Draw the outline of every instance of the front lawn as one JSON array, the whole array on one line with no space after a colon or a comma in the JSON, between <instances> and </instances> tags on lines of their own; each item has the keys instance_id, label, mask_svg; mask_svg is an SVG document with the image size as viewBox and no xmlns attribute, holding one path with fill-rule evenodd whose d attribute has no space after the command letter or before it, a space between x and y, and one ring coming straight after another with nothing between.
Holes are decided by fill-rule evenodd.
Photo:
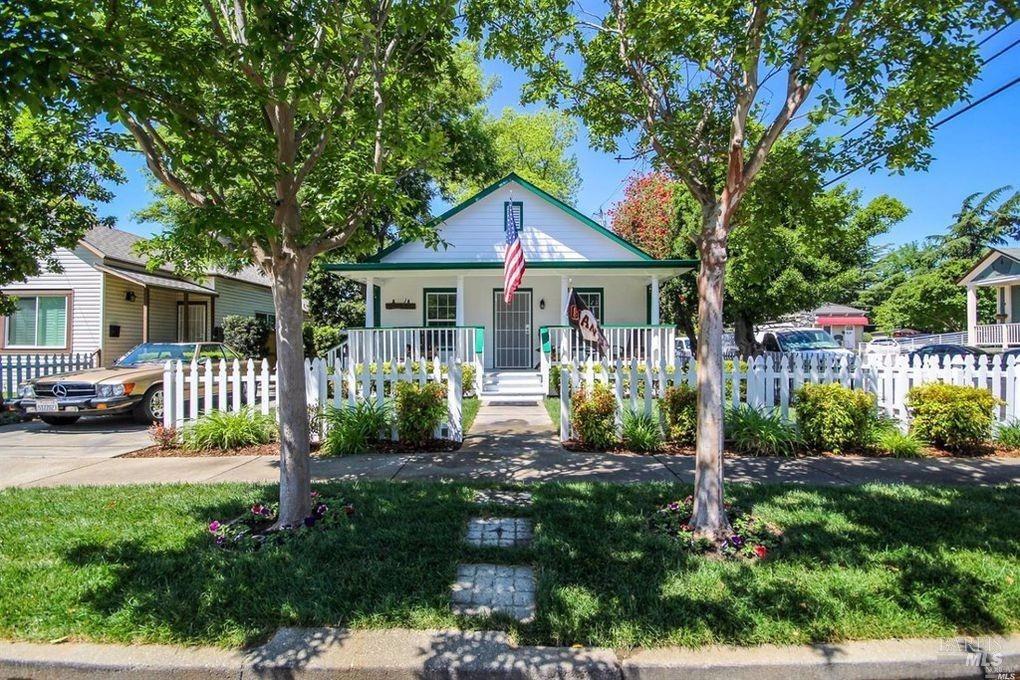
<instances>
[{"instance_id":1,"label":"front lawn","mask_svg":"<svg viewBox=\"0 0 1020 680\"><path fill-rule=\"evenodd\" d=\"M482 620L478 626L509 628L522 643L629 646L784 643L1020 631L1020 489L917 488L879 485L839 488L729 485L729 496L784 530L786 543L763 563L724 562L684 552L664 536L648 530L648 516L657 506L690 493L690 486L575 484L533 486L534 507L513 513L530 515L536 524L533 547L516 551L470 548L461 541L466 520L480 511L472 502L472 484L361 483L315 486L342 494L357 509L352 519L331 533L316 533L250 554L216 549L206 528L209 520L237 517L276 488L233 484L4 490L0 496L0 638L46 641L63 638L127 642L171 642L233 646L264 639L280 626L319 626L439 628L464 624L449 613L449 589L459 562L479 561L534 564L539 578L537 620L527 625Z\"/></svg>"},{"instance_id":2,"label":"front lawn","mask_svg":"<svg viewBox=\"0 0 1020 680\"><path fill-rule=\"evenodd\" d=\"M462 400L462 414L461 412L462 433L467 434L470 430L477 415L480 407L480 399L477 397L467 397Z\"/></svg>"},{"instance_id":3,"label":"front lawn","mask_svg":"<svg viewBox=\"0 0 1020 680\"><path fill-rule=\"evenodd\" d=\"M557 397L550 397L546 396L543 400L544 405L549 416L552 421L558 436L560 428L560 399Z\"/></svg>"}]
</instances>

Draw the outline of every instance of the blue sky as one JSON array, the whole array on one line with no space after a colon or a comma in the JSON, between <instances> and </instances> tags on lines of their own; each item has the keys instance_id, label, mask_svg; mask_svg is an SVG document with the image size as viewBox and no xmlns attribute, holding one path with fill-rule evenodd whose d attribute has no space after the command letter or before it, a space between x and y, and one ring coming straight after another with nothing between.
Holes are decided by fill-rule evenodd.
<instances>
[{"instance_id":1,"label":"blue sky","mask_svg":"<svg viewBox=\"0 0 1020 680\"><path fill-rule=\"evenodd\" d=\"M895 244L907 242L944 230L965 196L1009 184L1020 189L1020 88L1019 84L937 129L931 153L936 158L926 171L894 176L881 169L873 175L862 169L844 180L851 186L861 190L866 200L885 193L901 200L911 211L910 215L878 242ZM644 162L616 161L613 155L590 149L584 129L582 125L574 151L578 158L582 181L576 208L598 219L599 210L608 210L621 196L628 175L648 169ZM119 158L128 176L128 182L114 188L115 198L103 211L116 217L119 227L144 235L152 232L154 225L138 224L131 215L150 201L144 164L136 154L121 154ZM499 77L500 86L488 104L495 114L507 106L521 108L519 96L524 77L500 62L485 62L486 73ZM972 88L973 98L977 98L1020 75L1020 53L1020 49L1004 54L986 66L980 80ZM1020 38L1020 25L1014 25L993 38L981 48L984 55L991 55Z\"/></svg>"}]
</instances>

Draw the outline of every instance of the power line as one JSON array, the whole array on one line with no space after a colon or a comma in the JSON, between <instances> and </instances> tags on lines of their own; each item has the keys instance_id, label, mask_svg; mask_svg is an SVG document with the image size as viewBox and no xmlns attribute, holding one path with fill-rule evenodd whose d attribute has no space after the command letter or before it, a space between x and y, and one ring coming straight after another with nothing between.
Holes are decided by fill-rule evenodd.
<instances>
[{"instance_id":1,"label":"power line","mask_svg":"<svg viewBox=\"0 0 1020 680\"><path fill-rule=\"evenodd\" d=\"M969 103L964 107L941 119L932 125L933 130L950 121L1010 88L1020 83L1020 76L989 93ZM840 180L862 168L882 158L886 154L882 153L875 156L857 165L834 178L824 183L821 187L826 187Z\"/></svg>"}]
</instances>

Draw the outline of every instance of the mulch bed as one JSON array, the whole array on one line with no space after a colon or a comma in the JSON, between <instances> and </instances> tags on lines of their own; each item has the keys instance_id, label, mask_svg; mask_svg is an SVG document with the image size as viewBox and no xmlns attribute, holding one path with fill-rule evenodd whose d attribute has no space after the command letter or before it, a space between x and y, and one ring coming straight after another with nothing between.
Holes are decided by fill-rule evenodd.
<instances>
[{"instance_id":1,"label":"mulch bed","mask_svg":"<svg viewBox=\"0 0 1020 680\"><path fill-rule=\"evenodd\" d=\"M122 458L200 457L263 456L279 456L279 443L275 443L256 445L226 450L213 449L196 451L177 447L167 449L153 446L118 456ZM422 447L414 447L401 442L386 441L377 443L372 450L364 453L421 453L457 451L461 444L448 440L433 440ZM312 452L315 456L318 445L313 443Z\"/></svg>"},{"instance_id":2,"label":"mulch bed","mask_svg":"<svg viewBox=\"0 0 1020 680\"><path fill-rule=\"evenodd\" d=\"M952 452L934 447L925 447L923 456L919 457L944 458L977 459L997 457L1006 458L1020 457L1020 449L1010 449L991 442L970 452L960 453ZM631 454L640 455L651 455L647 453L633 451L621 445L606 449L597 449L586 446L576 439L562 441L563 449L573 452ZM861 450L845 454L837 454L829 452L816 452L797 454L789 458L816 456L838 457L855 456L874 458L891 458L888 454L865 450ZM683 446L668 442L664 442L661 449L653 452L658 455L687 456L695 456L695 447ZM723 453L728 457L754 457L737 451L726 449Z\"/></svg>"}]
</instances>

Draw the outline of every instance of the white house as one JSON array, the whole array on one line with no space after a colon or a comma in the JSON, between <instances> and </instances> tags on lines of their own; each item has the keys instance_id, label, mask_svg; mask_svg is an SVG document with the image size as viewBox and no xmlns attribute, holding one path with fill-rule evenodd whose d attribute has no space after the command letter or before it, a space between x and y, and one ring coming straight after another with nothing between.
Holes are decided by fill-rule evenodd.
<instances>
[{"instance_id":1,"label":"white house","mask_svg":"<svg viewBox=\"0 0 1020 680\"><path fill-rule=\"evenodd\" d=\"M1020 248L991 248L988 253L958 282L967 288L967 344L974 346L999 347L1004 348L1020 346ZM979 288L993 288L996 292L996 324L978 324L978 292Z\"/></svg>"},{"instance_id":2,"label":"white house","mask_svg":"<svg viewBox=\"0 0 1020 680\"><path fill-rule=\"evenodd\" d=\"M365 263L329 265L337 274L366 284L366 329L352 330L347 334L346 352L353 361L382 359L400 362L422 356L454 354L488 372L542 368L559 356L582 357L592 351L570 331L564 312L569 290L574 288L604 324L614 358L673 361L675 330L659 323L659 286L666 280L694 269L696 260L657 260L588 217L512 173L433 220L444 244L434 251L421 242L396 242ZM526 275L511 304L503 297L503 254L506 246L505 223L509 210L514 209L527 264Z\"/></svg>"},{"instance_id":3,"label":"white house","mask_svg":"<svg viewBox=\"0 0 1020 680\"><path fill-rule=\"evenodd\" d=\"M58 249L54 255L63 268L61 272L48 272L2 288L3 292L17 297L17 312L7 317L0 317L0 355L73 353L98 354L100 364L109 365L134 345L147 341L211 340L226 315L237 315L274 317L274 307L268 280L252 266L236 273L212 271L201 281L186 279L165 268L153 271L146 270L146 259L133 249L141 237L117 229L98 227L91 229L74 249Z\"/></svg>"}]
</instances>

